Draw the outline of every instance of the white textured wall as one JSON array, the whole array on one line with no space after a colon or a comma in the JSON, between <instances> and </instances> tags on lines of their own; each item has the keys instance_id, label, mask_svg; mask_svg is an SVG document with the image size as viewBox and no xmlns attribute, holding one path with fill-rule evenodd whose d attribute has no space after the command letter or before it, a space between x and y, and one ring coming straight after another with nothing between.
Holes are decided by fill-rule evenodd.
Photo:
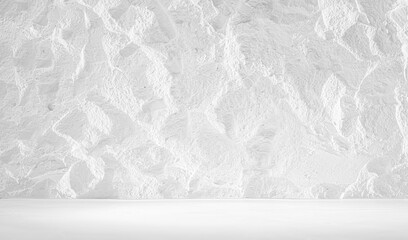
<instances>
[{"instance_id":1,"label":"white textured wall","mask_svg":"<svg viewBox=\"0 0 408 240\"><path fill-rule=\"evenodd\" d=\"M398 0L113 0L0 0L0 198L21 197L64 198L312 198L389 197L408 198L408 102L407 61L408 1Z\"/></svg>"}]
</instances>

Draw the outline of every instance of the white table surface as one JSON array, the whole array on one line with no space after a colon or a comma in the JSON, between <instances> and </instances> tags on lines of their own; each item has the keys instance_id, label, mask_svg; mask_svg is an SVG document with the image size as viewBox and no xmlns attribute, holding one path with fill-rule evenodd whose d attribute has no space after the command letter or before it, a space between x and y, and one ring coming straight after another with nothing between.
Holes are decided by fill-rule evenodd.
<instances>
[{"instance_id":1,"label":"white table surface","mask_svg":"<svg viewBox=\"0 0 408 240\"><path fill-rule=\"evenodd\" d=\"M380 239L385 240L399 239L408 240L408 201L404 200L247 200L164 200L142 201L98 200L11 200L0 199L0 240L67 240L142 240L146 239L163 240L203 239L208 240L216 239L237 240L275 239L280 240L292 239L357 240L365 239L370 240Z\"/></svg>"}]
</instances>

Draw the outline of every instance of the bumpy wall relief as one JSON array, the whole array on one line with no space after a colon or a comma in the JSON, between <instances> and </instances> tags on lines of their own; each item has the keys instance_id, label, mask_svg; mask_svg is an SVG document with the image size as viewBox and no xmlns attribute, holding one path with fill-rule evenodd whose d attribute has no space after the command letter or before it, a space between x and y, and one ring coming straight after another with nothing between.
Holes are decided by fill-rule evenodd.
<instances>
[{"instance_id":1,"label":"bumpy wall relief","mask_svg":"<svg viewBox=\"0 0 408 240\"><path fill-rule=\"evenodd\" d=\"M408 198L408 104L407 59L408 1L396 0L73 0L1 0L0 9L0 198L110 198L133 199L182 198Z\"/></svg>"}]
</instances>

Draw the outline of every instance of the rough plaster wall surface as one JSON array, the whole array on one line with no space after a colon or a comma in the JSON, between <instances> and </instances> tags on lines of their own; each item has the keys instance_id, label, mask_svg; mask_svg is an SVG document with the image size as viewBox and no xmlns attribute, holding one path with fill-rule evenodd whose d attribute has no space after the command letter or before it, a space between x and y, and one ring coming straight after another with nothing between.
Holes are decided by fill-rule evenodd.
<instances>
[{"instance_id":1,"label":"rough plaster wall surface","mask_svg":"<svg viewBox=\"0 0 408 240\"><path fill-rule=\"evenodd\" d=\"M19 0L0 0L0 198L108 198L131 199L188 198L408 198L408 87L407 76L408 42L408 1L399 0Z\"/></svg>"}]
</instances>

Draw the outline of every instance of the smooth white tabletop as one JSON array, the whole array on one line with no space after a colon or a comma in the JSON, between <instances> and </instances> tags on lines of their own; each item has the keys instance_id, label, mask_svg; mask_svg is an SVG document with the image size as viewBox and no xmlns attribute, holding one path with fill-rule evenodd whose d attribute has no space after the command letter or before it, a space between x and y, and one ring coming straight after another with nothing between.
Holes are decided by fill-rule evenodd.
<instances>
[{"instance_id":1,"label":"smooth white tabletop","mask_svg":"<svg viewBox=\"0 0 408 240\"><path fill-rule=\"evenodd\" d=\"M293 239L306 240L310 239L339 240L384 239L388 240L397 239L408 240L408 200L335 200L331 201L321 200L165 200L143 201L93 200L0 200L0 239L9 240L72 240L167 240L200 239L211 240L215 239L238 240L275 239L280 240Z\"/></svg>"}]
</instances>

